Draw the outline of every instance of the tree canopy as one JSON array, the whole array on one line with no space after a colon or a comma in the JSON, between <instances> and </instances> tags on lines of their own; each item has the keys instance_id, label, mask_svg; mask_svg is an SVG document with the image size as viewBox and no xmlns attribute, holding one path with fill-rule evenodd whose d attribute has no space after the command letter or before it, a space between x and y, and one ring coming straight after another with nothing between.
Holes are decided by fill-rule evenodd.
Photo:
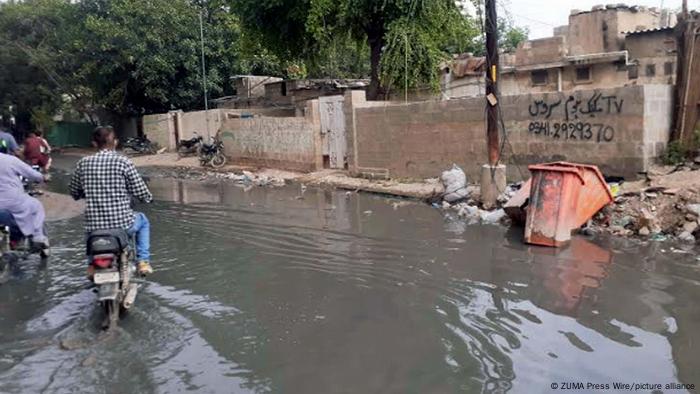
<instances>
[{"instance_id":1,"label":"tree canopy","mask_svg":"<svg viewBox=\"0 0 700 394\"><path fill-rule=\"evenodd\" d=\"M244 27L259 32L269 47L284 57L306 59L312 64L318 64L320 55L330 47L336 48L340 45L351 58L362 60L362 55L352 51L348 43L354 43L356 49L363 49L368 52L371 85L367 96L377 99L386 88L401 86L407 81L410 88L422 84L436 84L438 65L447 52L456 52L467 49L479 31L470 18L463 16L453 0L385 0L381 1L367 0L231 0L233 7L240 14Z\"/></svg>"},{"instance_id":2,"label":"tree canopy","mask_svg":"<svg viewBox=\"0 0 700 394\"><path fill-rule=\"evenodd\" d=\"M76 3L66 0L25 0L0 4L0 95L0 104L4 109L13 103L24 116L38 108L56 112L65 104L90 118L103 111L121 115L137 115L179 108L190 109L203 105L201 73L199 14L203 14L207 68L207 88L214 95L230 94L229 78L243 69L238 44L241 34L237 18L223 2L210 1L198 3L186 0L84 0Z\"/></svg>"},{"instance_id":3,"label":"tree canopy","mask_svg":"<svg viewBox=\"0 0 700 394\"><path fill-rule=\"evenodd\" d=\"M75 114L95 121L105 113L129 116L179 109L189 110L202 108L200 14L203 21L205 58L207 65L207 89L213 97L232 94L230 77L241 73L289 77L370 78L369 98L380 98L387 92L426 86L438 87L438 65L453 54L465 51L479 53L483 48L478 18L466 15L453 0L69 0L10 0L0 4L0 114L6 119L11 109L20 122L46 125L56 113ZM507 19L500 24L502 48L513 50L528 32L514 27Z\"/></svg>"}]
</instances>

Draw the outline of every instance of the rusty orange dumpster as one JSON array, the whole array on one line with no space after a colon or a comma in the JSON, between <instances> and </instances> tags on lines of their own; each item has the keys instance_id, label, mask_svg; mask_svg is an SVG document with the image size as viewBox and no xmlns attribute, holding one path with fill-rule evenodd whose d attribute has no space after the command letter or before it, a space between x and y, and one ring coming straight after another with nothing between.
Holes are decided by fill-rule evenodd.
<instances>
[{"instance_id":1,"label":"rusty orange dumpster","mask_svg":"<svg viewBox=\"0 0 700 394\"><path fill-rule=\"evenodd\" d=\"M532 244L557 247L562 245L570 240L572 230L576 228L577 218L577 207L581 190L584 180L581 169L574 166L544 165L528 166L533 175L531 185L530 200L527 209L527 215L525 229L525 242Z\"/></svg>"},{"instance_id":2,"label":"rusty orange dumpster","mask_svg":"<svg viewBox=\"0 0 700 394\"><path fill-rule=\"evenodd\" d=\"M577 209L576 220L574 224L574 228L578 228L585 224L591 218L602 208L614 201L614 197L607 184L602 174L596 166L575 163L561 162L548 164L563 167L578 168L581 172L584 183L579 194Z\"/></svg>"},{"instance_id":3,"label":"rusty orange dumpster","mask_svg":"<svg viewBox=\"0 0 700 394\"><path fill-rule=\"evenodd\" d=\"M576 213L576 219L574 223L574 229L582 226L601 209L613 201L614 197L607 184L603 176L597 167L592 165L563 162L541 164L544 166L551 166L575 168L579 169L584 183L579 194ZM527 207L531 192L532 178L523 184L520 190L504 205L504 209L514 222L521 224L526 222Z\"/></svg>"}]
</instances>

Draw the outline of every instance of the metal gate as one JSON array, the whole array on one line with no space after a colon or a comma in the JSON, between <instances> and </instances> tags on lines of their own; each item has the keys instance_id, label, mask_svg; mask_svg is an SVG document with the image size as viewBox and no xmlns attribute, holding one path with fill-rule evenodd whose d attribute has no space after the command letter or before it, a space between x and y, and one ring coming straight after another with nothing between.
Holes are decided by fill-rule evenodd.
<instances>
[{"instance_id":1,"label":"metal gate","mask_svg":"<svg viewBox=\"0 0 700 394\"><path fill-rule=\"evenodd\" d=\"M344 100L343 96L328 96L319 98L320 106L321 129L323 144L323 148L324 162L327 155L329 168L342 169L346 168L347 162L347 148L345 122L343 107Z\"/></svg>"}]
</instances>

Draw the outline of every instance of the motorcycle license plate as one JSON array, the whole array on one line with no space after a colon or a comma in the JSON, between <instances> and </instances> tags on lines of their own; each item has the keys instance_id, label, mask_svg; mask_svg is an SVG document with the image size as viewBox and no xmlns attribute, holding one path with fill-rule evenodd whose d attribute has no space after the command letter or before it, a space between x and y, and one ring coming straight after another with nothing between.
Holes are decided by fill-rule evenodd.
<instances>
[{"instance_id":1,"label":"motorcycle license plate","mask_svg":"<svg viewBox=\"0 0 700 394\"><path fill-rule=\"evenodd\" d=\"M99 273L99 272L94 274L94 283L100 285L100 284L113 283L118 283L119 281L119 272L111 272Z\"/></svg>"}]
</instances>

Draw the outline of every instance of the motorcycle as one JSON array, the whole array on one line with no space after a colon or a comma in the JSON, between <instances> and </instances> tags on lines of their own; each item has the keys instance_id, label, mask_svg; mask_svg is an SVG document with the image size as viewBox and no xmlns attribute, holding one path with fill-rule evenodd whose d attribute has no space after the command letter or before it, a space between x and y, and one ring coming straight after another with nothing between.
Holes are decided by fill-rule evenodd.
<instances>
[{"instance_id":1,"label":"motorcycle","mask_svg":"<svg viewBox=\"0 0 700 394\"><path fill-rule=\"evenodd\" d=\"M221 168L226 164L227 160L226 156L224 155L224 151L223 142L218 138L210 137L210 143L202 145L200 149L199 155L200 161L200 165L205 166L209 165L214 168Z\"/></svg>"},{"instance_id":2,"label":"motorcycle","mask_svg":"<svg viewBox=\"0 0 700 394\"><path fill-rule=\"evenodd\" d=\"M156 154L156 148L154 144L145 136L141 136L139 137L131 137L126 140L122 145L125 153L130 154Z\"/></svg>"},{"instance_id":3,"label":"motorcycle","mask_svg":"<svg viewBox=\"0 0 700 394\"><path fill-rule=\"evenodd\" d=\"M8 277L14 263L18 261L27 259L30 255L39 254L42 264L45 264L50 255L50 250L39 246L33 243L31 237L22 233L13 216L9 211L4 209L0 211L0 283L3 283ZM46 227L44 231L46 234Z\"/></svg>"},{"instance_id":4,"label":"motorcycle","mask_svg":"<svg viewBox=\"0 0 700 394\"><path fill-rule=\"evenodd\" d=\"M184 157L188 156L192 154L199 154L200 149L203 144L203 138L195 132L193 138L186 140L181 140L177 145L177 152L179 157Z\"/></svg>"},{"instance_id":5,"label":"motorcycle","mask_svg":"<svg viewBox=\"0 0 700 394\"><path fill-rule=\"evenodd\" d=\"M26 193L33 197L44 194L43 193L43 192L37 188L36 189L36 184L21 176L20 176L24 189ZM32 165L31 168L38 172L41 172L41 168L37 165Z\"/></svg>"},{"instance_id":6,"label":"motorcycle","mask_svg":"<svg viewBox=\"0 0 700 394\"><path fill-rule=\"evenodd\" d=\"M129 236L124 229L113 229L111 230L97 230L88 234L87 253L90 265L94 270L91 281L95 284L99 303L105 314L105 319L102 325L105 330L114 329L117 325L121 314L126 312L133 306L139 287L136 281L136 269L135 238Z\"/></svg>"}]
</instances>

